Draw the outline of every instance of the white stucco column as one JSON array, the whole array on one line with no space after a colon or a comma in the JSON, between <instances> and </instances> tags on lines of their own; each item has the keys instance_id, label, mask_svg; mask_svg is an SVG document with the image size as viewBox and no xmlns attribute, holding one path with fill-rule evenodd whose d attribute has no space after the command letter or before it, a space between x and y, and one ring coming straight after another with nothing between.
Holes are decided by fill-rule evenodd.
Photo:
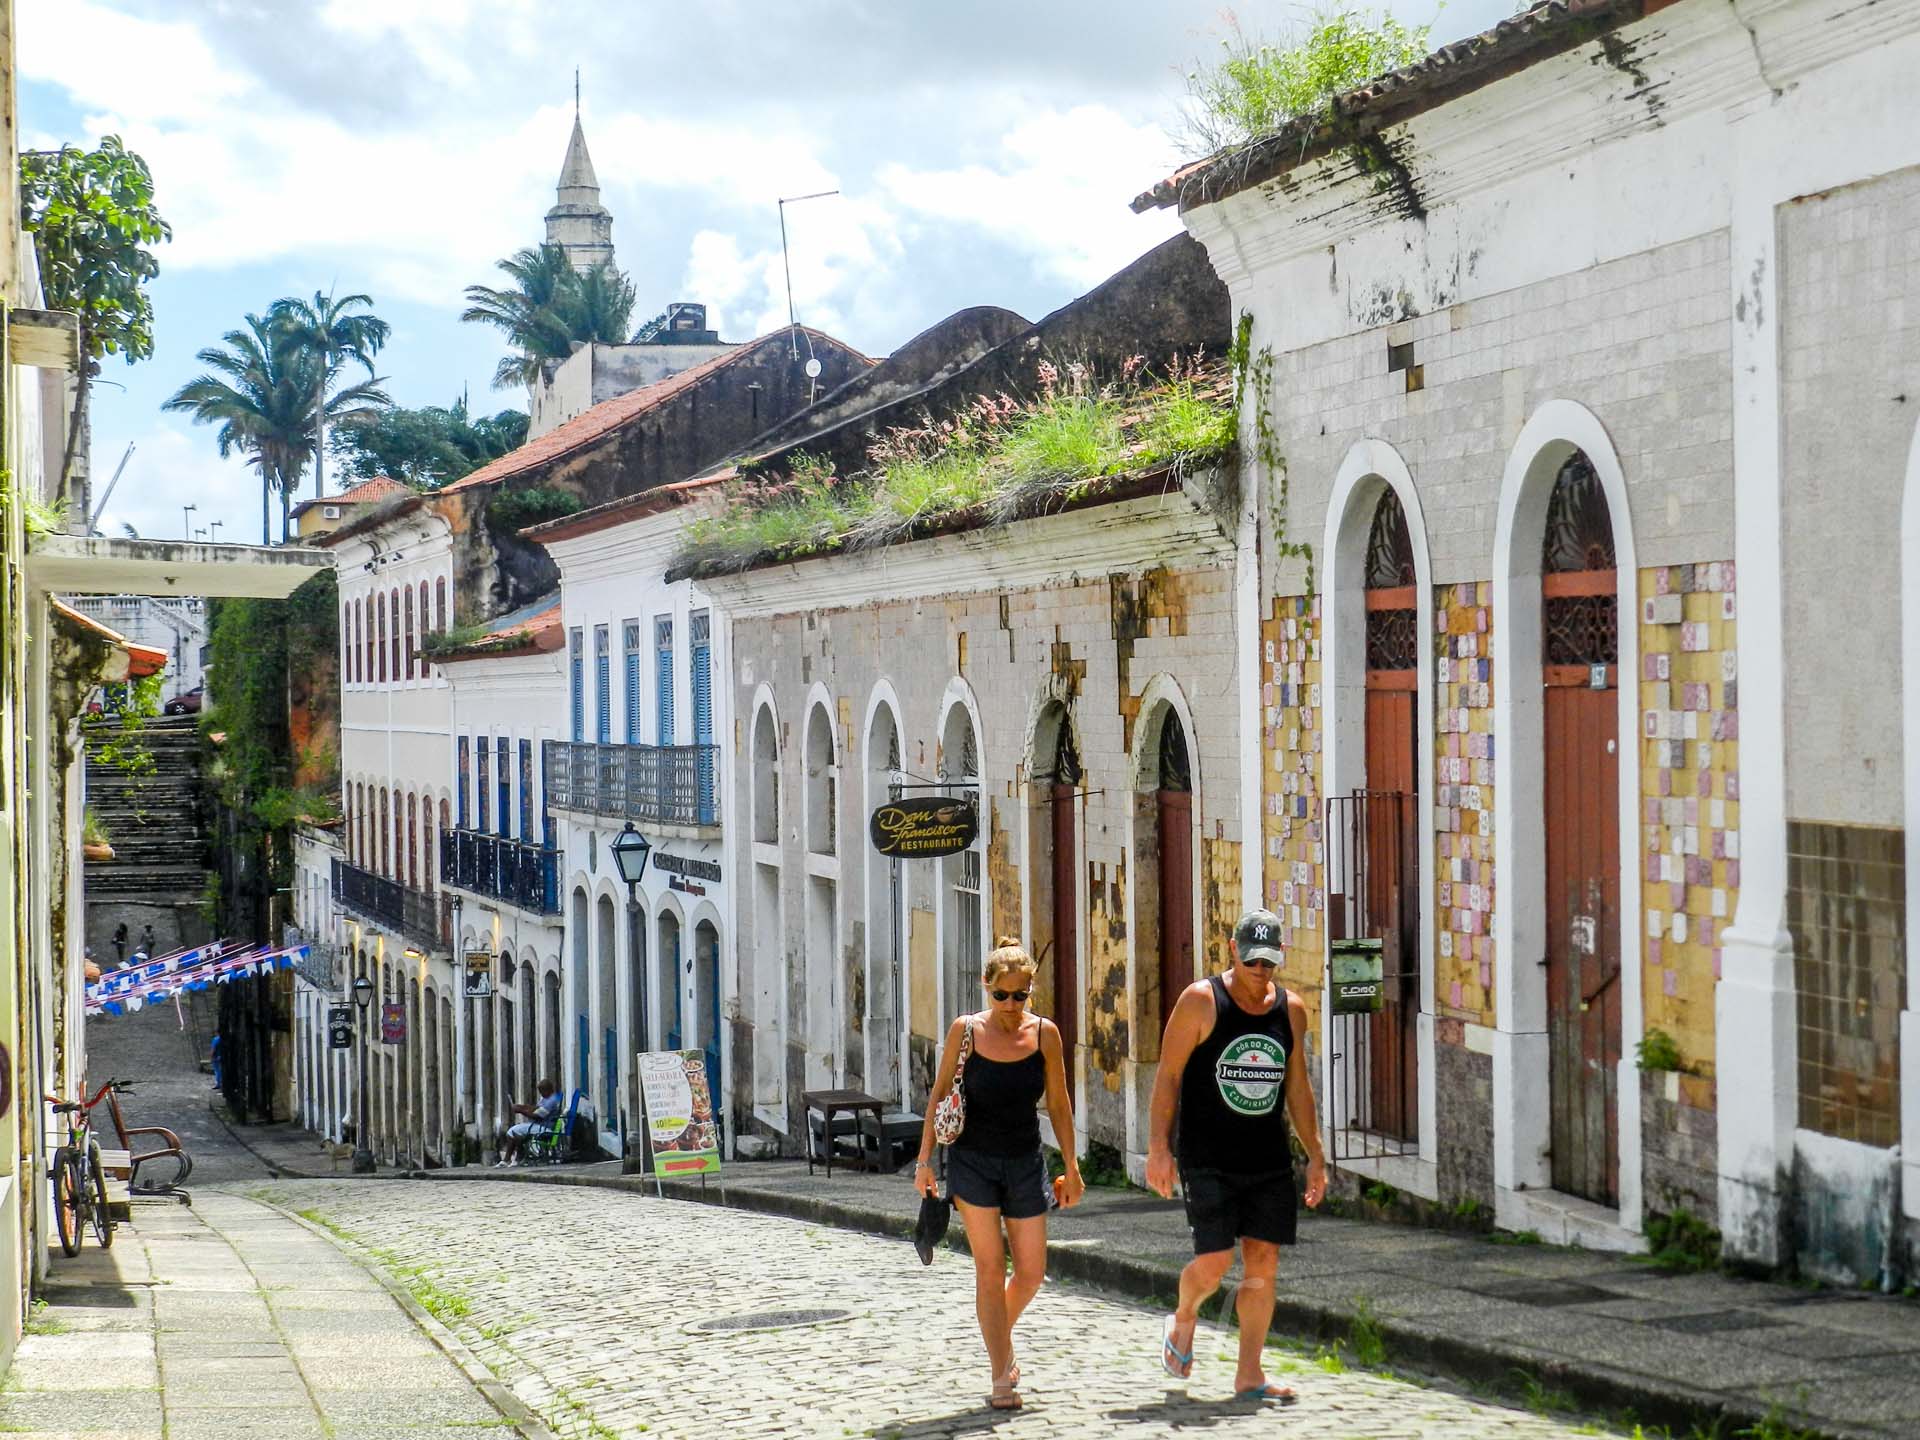
<instances>
[{"instance_id":1,"label":"white stucco column","mask_svg":"<svg viewBox=\"0 0 1920 1440\"><path fill-rule=\"evenodd\" d=\"M1734 292L1732 350L1737 598L1737 657L1740 690L1741 882L1733 923L1722 931L1722 970L1715 1007L1720 1225L1728 1255L1770 1266L1785 1259L1785 1176L1791 1169L1796 1108L1794 961L1785 913L1788 872L1785 791L1785 691L1778 263L1770 160L1755 147L1767 134L1736 126L1728 284Z\"/></svg>"}]
</instances>

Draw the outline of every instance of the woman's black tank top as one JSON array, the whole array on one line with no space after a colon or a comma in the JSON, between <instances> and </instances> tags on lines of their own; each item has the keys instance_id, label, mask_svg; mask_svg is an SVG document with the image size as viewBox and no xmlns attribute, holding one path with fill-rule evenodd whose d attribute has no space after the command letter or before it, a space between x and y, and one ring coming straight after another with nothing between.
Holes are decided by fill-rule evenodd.
<instances>
[{"instance_id":1,"label":"woman's black tank top","mask_svg":"<svg viewBox=\"0 0 1920 1440\"><path fill-rule=\"evenodd\" d=\"M1251 1174L1290 1170L1292 1161L1283 1084L1294 1046L1287 991L1277 986L1274 1006L1262 1015L1249 1014L1235 1003L1222 976L1209 980L1216 1011L1213 1031L1195 1047L1183 1074L1176 1154L1182 1167Z\"/></svg>"},{"instance_id":2,"label":"woman's black tank top","mask_svg":"<svg viewBox=\"0 0 1920 1440\"><path fill-rule=\"evenodd\" d=\"M1038 1047L1032 1054L1013 1061L994 1061L979 1054L977 1046L967 1060L961 1081L966 1103L965 1125L954 1147L992 1155L1025 1155L1038 1152L1041 1142L1037 1107L1045 1092L1044 1058Z\"/></svg>"}]
</instances>

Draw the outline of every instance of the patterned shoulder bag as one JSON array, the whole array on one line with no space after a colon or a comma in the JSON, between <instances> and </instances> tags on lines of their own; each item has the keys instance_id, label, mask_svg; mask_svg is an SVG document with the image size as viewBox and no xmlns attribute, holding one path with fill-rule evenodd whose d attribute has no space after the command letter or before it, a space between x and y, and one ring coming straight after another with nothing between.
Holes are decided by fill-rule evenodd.
<instances>
[{"instance_id":1,"label":"patterned shoulder bag","mask_svg":"<svg viewBox=\"0 0 1920 1440\"><path fill-rule=\"evenodd\" d=\"M973 1038L973 1027L970 1019L964 1030L951 1089L936 1107L934 1118L934 1137L937 1143L944 1146L951 1146L963 1132L965 1123L965 1098L962 1082L967 1061L972 1052Z\"/></svg>"}]
</instances>

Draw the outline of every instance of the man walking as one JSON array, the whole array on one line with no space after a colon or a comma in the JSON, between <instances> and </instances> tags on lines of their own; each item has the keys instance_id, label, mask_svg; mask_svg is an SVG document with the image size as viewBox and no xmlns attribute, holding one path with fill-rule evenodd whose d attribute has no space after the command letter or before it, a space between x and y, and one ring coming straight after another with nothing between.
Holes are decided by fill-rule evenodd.
<instances>
[{"instance_id":1,"label":"man walking","mask_svg":"<svg viewBox=\"0 0 1920 1440\"><path fill-rule=\"evenodd\" d=\"M116 958L115 969L122 968L126 965L126 951L129 938L129 931L126 923L121 921L113 933L112 940Z\"/></svg>"},{"instance_id":2,"label":"man walking","mask_svg":"<svg viewBox=\"0 0 1920 1440\"><path fill-rule=\"evenodd\" d=\"M1240 1335L1235 1399L1291 1403L1295 1392L1266 1380L1262 1357L1274 1307L1279 1246L1295 1244L1297 1210L1288 1127L1289 1112L1308 1158L1304 1201L1316 1208L1325 1194L1326 1174L1307 1066L1291 1062L1301 1053L1308 1021L1304 1004L1272 979L1281 956L1279 919L1269 911L1252 910L1234 928L1231 971L1192 984L1181 994L1166 1027L1152 1103L1147 1179L1151 1189L1170 1197L1176 1177L1173 1135L1178 1114L1178 1168L1196 1255L1180 1276L1178 1308L1163 1324L1162 1366L1177 1379L1190 1376L1199 1306L1215 1291L1232 1264L1238 1240L1245 1273L1235 1302Z\"/></svg>"}]
</instances>

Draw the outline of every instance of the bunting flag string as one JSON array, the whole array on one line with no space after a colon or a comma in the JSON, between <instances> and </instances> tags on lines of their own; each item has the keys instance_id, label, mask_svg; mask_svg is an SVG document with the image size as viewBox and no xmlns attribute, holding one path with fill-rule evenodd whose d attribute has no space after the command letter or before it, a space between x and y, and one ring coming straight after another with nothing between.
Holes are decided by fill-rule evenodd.
<instances>
[{"instance_id":1,"label":"bunting flag string","mask_svg":"<svg viewBox=\"0 0 1920 1440\"><path fill-rule=\"evenodd\" d=\"M288 968L309 955L308 945L272 948L226 941L179 952L143 966L118 971L85 989L85 1014L115 1016L138 1012L148 1004L163 1002L180 994Z\"/></svg>"}]
</instances>

